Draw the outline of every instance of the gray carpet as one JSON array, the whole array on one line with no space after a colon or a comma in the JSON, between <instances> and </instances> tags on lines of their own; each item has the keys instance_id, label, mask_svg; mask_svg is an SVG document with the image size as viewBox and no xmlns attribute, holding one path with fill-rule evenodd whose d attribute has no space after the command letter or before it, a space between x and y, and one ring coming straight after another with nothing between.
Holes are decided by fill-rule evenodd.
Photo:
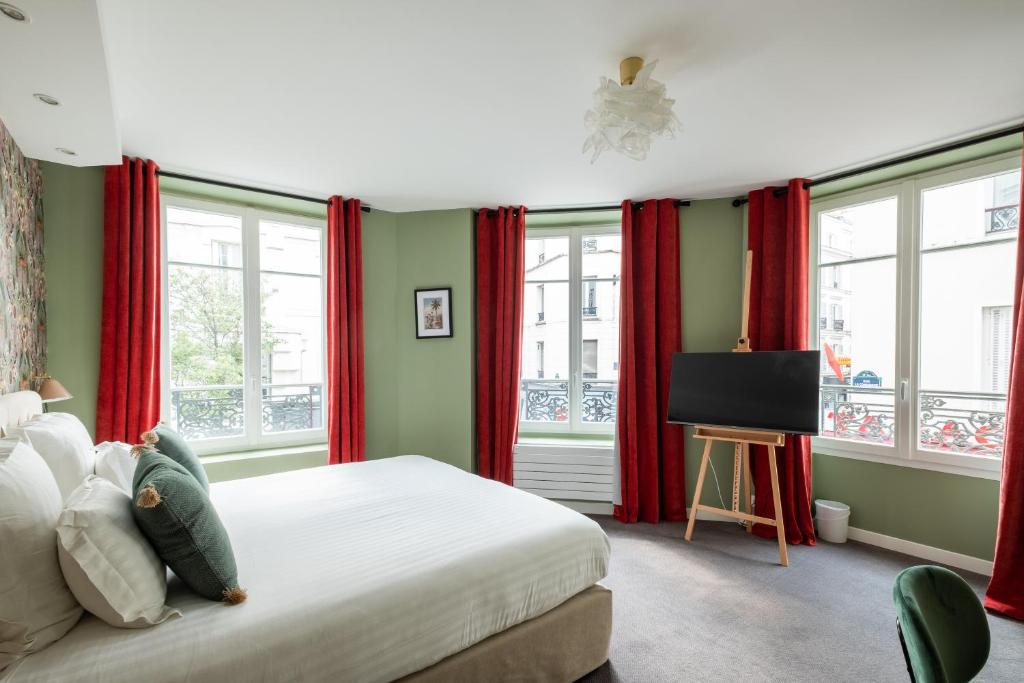
<instances>
[{"instance_id":1,"label":"gray carpet","mask_svg":"<svg viewBox=\"0 0 1024 683\"><path fill-rule=\"evenodd\" d=\"M698 523L692 544L683 542L683 524L623 525L607 517L595 517L606 531L612 546L611 569L605 583L614 593L614 626L609 663L580 680L584 683L687 681L908 681L896 630L890 587L897 572L924 561L857 543L789 547L790 567L779 567L775 543L746 535L738 525L723 523ZM1024 624L989 615L993 645L988 664L977 681L1024 681ZM986 585L985 577L960 571L981 595Z\"/></svg>"}]
</instances>

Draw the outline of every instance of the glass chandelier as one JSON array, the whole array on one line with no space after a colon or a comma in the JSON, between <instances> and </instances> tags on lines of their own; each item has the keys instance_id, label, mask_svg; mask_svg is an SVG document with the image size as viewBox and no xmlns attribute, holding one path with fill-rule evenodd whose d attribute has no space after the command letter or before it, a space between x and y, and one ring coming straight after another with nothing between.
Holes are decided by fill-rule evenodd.
<instances>
[{"instance_id":1,"label":"glass chandelier","mask_svg":"<svg viewBox=\"0 0 1024 683\"><path fill-rule=\"evenodd\" d=\"M590 134L584 144L583 153L591 152L591 164L606 150L614 150L634 160L645 160L655 136L672 138L681 125L672 110L675 101L666 97L666 88L664 84L651 78L651 73L657 64L656 60L645 66L642 57L629 57L620 63L620 83L601 76L601 84L593 93L593 109L587 111L583 121Z\"/></svg>"}]
</instances>

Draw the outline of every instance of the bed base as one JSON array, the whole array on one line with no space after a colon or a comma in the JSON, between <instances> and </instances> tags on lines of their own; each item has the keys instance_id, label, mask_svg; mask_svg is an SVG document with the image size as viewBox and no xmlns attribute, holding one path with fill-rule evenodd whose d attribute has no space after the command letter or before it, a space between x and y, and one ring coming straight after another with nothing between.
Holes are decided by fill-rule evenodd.
<instances>
[{"instance_id":1,"label":"bed base","mask_svg":"<svg viewBox=\"0 0 1024 683\"><path fill-rule=\"evenodd\" d=\"M612 624L612 592L597 583L547 613L492 636L427 668L400 679L400 683L459 683L529 681L552 683L571 683L607 662Z\"/></svg>"}]
</instances>

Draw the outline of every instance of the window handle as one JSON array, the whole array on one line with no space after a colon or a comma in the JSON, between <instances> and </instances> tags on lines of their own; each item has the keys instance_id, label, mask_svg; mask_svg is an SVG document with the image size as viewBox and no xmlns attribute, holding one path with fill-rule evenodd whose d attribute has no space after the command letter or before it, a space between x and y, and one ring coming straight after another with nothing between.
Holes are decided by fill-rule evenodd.
<instances>
[{"instance_id":1,"label":"window handle","mask_svg":"<svg viewBox=\"0 0 1024 683\"><path fill-rule=\"evenodd\" d=\"M904 401L908 400L908 395L909 383L907 379L900 380L900 400Z\"/></svg>"}]
</instances>

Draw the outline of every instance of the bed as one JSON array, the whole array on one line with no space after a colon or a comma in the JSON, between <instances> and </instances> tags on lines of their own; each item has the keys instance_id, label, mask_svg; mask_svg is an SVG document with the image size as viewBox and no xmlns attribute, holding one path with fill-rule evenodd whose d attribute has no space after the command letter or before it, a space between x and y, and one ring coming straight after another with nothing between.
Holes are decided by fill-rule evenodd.
<instances>
[{"instance_id":1,"label":"bed","mask_svg":"<svg viewBox=\"0 0 1024 683\"><path fill-rule=\"evenodd\" d=\"M242 585L250 592L248 601L232 608L194 596L171 574L167 602L185 615L146 630L114 629L88 614L61 640L0 672L2 683L49 681L175 681L280 680L379 681L574 680L606 662L611 628L611 593L597 583L606 575L609 553L607 538L596 523L560 505L421 456L411 455L359 463L315 468L215 484L210 494L232 539ZM31 411L0 396L0 422L19 419Z\"/></svg>"}]
</instances>

